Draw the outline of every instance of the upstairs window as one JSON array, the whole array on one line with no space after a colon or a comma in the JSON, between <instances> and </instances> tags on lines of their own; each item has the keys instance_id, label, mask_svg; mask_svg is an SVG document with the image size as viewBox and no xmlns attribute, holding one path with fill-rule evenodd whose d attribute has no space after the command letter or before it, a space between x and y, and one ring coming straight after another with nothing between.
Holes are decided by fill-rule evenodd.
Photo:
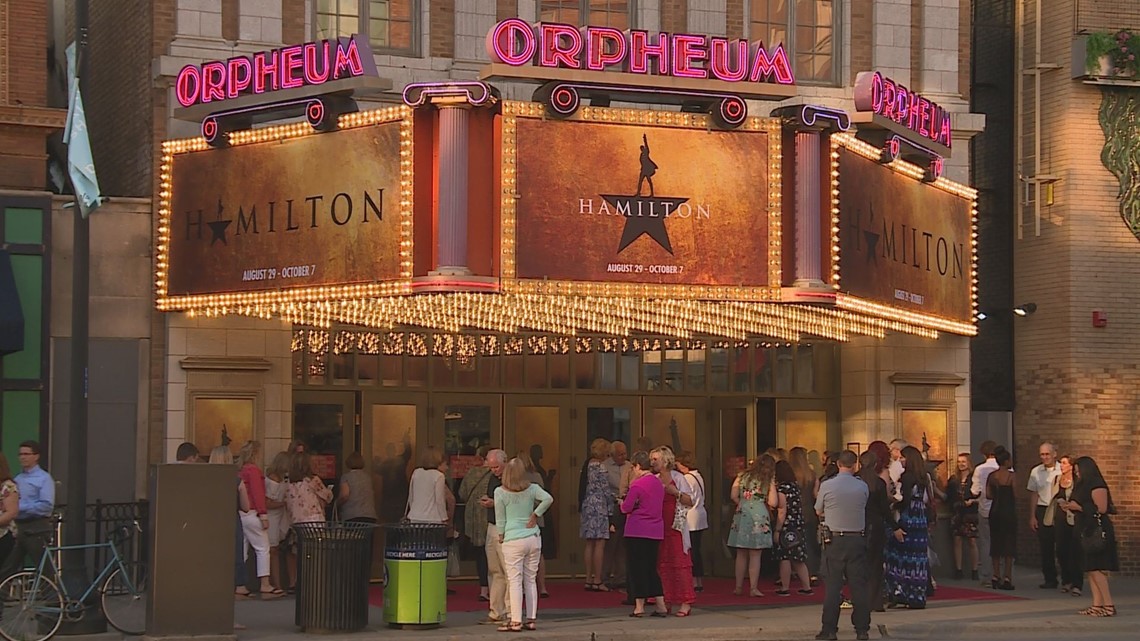
<instances>
[{"instance_id":1,"label":"upstairs window","mask_svg":"<svg viewBox=\"0 0 1140 641\"><path fill-rule=\"evenodd\" d=\"M367 37L372 48L376 51L412 55L416 55L418 14L418 0L314 0L316 39L330 39L360 34Z\"/></svg>"},{"instance_id":2,"label":"upstairs window","mask_svg":"<svg viewBox=\"0 0 1140 641\"><path fill-rule=\"evenodd\" d=\"M632 27L634 4L631 0L538 0L538 14L540 22L550 22L577 25L604 26L624 30Z\"/></svg>"},{"instance_id":3,"label":"upstairs window","mask_svg":"<svg viewBox=\"0 0 1140 641\"><path fill-rule=\"evenodd\" d=\"M797 83L812 84L837 84L839 80L839 62L835 45L835 37L839 33L836 0L751 0L749 38L754 41L762 41L767 48L782 43L793 64Z\"/></svg>"}]
</instances>

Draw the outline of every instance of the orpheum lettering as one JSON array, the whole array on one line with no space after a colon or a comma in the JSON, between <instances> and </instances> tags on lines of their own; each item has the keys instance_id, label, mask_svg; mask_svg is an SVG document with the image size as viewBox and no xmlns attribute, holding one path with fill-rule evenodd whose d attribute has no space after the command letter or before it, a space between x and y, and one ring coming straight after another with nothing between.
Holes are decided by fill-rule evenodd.
<instances>
[{"instance_id":1,"label":"orpheum lettering","mask_svg":"<svg viewBox=\"0 0 1140 641\"><path fill-rule=\"evenodd\" d=\"M774 83L788 86L795 83L794 74L787 54L781 42L775 45L691 34L652 33L642 30L620 31L614 28L597 26L579 27L574 25L551 23L530 24L518 17L500 21L487 35L486 46L492 60L514 66L535 65L545 67L602 71L612 68L623 69L633 74L650 74L682 78L713 79L729 82Z\"/></svg>"},{"instance_id":2,"label":"orpheum lettering","mask_svg":"<svg viewBox=\"0 0 1140 641\"><path fill-rule=\"evenodd\" d=\"M355 37L306 43L229 59L224 61L213 61L198 65L187 65L180 70L175 82L175 96L183 107L232 99L240 96L321 84L341 79L376 74L375 62L367 40Z\"/></svg>"},{"instance_id":3,"label":"orpheum lettering","mask_svg":"<svg viewBox=\"0 0 1140 641\"><path fill-rule=\"evenodd\" d=\"M916 133L924 139L943 145L949 149L952 145L952 126L950 113L936 103L913 91L878 72L862 72L857 75L854 91L854 100L857 111L869 111L888 119Z\"/></svg>"}]
</instances>

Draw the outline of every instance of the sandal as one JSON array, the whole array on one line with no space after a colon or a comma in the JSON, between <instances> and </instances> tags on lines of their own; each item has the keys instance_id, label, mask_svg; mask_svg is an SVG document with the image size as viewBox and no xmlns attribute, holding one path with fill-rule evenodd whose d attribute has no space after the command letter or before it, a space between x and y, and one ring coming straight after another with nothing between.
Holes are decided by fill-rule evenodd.
<instances>
[{"instance_id":1,"label":"sandal","mask_svg":"<svg viewBox=\"0 0 1140 641\"><path fill-rule=\"evenodd\" d=\"M521 632L523 626L521 622L517 623L511 622L501 625L496 629L500 632Z\"/></svg>"},{"instance_id":2,"label":"sandal","mask_svg":"<svg viewBox=\"0 0 1140 641\"><path fill-rule=\"evenodd\" d=\"M687 617L691 615L691 608L687 610L678 610L675 615L675 616L680 617Z\"/></svg>"},{"instance_id":3,"label":"sandal","mask_svg":"<svg viewBox=\"0 0 1140 641\"><path fill-rule=\"evenodd\" d=\"M234 591L234 600L248 600L253 598L253 594L247 590L242 591Z\"/></svg>"},{"instance_id":4,"label":"sandal","mask_svg":"<svg viewBox=\"0 0 1140 641\"><path fill-rule=\"evenodd\" d=\"M529 620L524 623L523 628L529 631L533 631L536 630L536 620Z\"/></svg>"},{"instance_id":5,"label":"sandal","mask_svg":"<svg viewBox=\"0 0 1140 641\"><path fill-rule=\"evenodd\" d=\"M611 590L608 586L603 583L597 583L593 585L592 591L601 592L611 592Z\"/></svg>"},{"instance_id":6,"label":"sandal","mask_svg":"<svg viewBox=\"0 0 1140 641\"><path fill-rule=\"evenodd\" d=\"M764 595L762 592L756 589L752 589L750 592L750 596L753 597L763 597Z\"/></svg>"},{"instance_id":7,"label":"sandal","mask_svg":"<svg viewBox=\"0 0 1140 641\"><path fill-rule=\"evenodd\" d=\"M1072 596L1077 597L1081 597L1082 593L1080 588L1071 588L1069 592Z\"/></svg>"},{"instance_id":8,"label":"sandal","mask_svg":"<svg viewBox=\"0 0 1140 641\"><path fill-rule=\"evenodd\" d=\"M1102 606L1091 606L1077 612L1081 615L1092 616L1098 616L1097 613L1102 610Z\"/></svg>"},{"instance_id":9,"label":"sandal","mask_svg":"<svg viewBox=\"0 0 1140 641\"><path fill-rule=\"evenodd\" d=\"M1092 614L1091 616L1098 617L1112 617L1116 616L1116 610L1114 605L1105 605L1107 606L1102 606L1098 612Z\"/></svg>"},{"instance_id":10,"label":"sandal","mask_svg":"<svg viewBox=\"0 0 1140 641\"><path fill-rule=\"evenodd\" d=\"M284 597L286 593L282 590L278 588L273 588L272 590L266 591L259 591L259 597L263 600L269 600Z\"/></svg>"}]
</instances>

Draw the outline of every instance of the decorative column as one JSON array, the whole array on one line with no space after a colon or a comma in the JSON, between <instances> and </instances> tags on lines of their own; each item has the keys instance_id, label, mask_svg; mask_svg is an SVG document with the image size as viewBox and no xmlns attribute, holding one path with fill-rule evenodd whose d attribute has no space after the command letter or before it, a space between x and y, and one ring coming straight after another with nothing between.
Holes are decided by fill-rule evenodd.
<instances>
[{"instance_id":1,"label":"decorative column","mask_svg":"<svg viewBox=\"0 0 1140 641\"><path fill-rule=\"evenodd\" d=\"M432 275L470 275L467 262L468 182L468 126L470 103L464 98L436 98L433 102L439 109L439 129L438 232L438 266Z\"/></svg>"},{"instance_id":2,"label":"decorative column","mask_svg":"<svg viewBox=\"0 0 1140 641\"><path fill-rule=\"evenodd\" d=\"M820 173L820 154L821 136L818 128L795 132L796 169L795 178L795 227L796 259L794 288L821 288L825 286L821 278L821 230L820 193L822 188Z\"/></svg>"}]
</instances>

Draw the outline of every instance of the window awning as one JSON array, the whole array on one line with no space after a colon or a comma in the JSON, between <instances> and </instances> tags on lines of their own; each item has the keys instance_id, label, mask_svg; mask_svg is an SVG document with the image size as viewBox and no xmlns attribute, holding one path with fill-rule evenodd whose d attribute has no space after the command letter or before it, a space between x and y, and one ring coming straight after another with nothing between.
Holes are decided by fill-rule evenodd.
<instances>
[{"instance_id":1,"label":"window awning","mask_svg":"<svg viewBox=\"0 0 1140 641\"><path fill-rule=\"evenodd\" d=\"M0 356L20 351L24 349L24 315L16 286L10 255L6 250L0 248Z\"/></svg>"}]
</instances>

